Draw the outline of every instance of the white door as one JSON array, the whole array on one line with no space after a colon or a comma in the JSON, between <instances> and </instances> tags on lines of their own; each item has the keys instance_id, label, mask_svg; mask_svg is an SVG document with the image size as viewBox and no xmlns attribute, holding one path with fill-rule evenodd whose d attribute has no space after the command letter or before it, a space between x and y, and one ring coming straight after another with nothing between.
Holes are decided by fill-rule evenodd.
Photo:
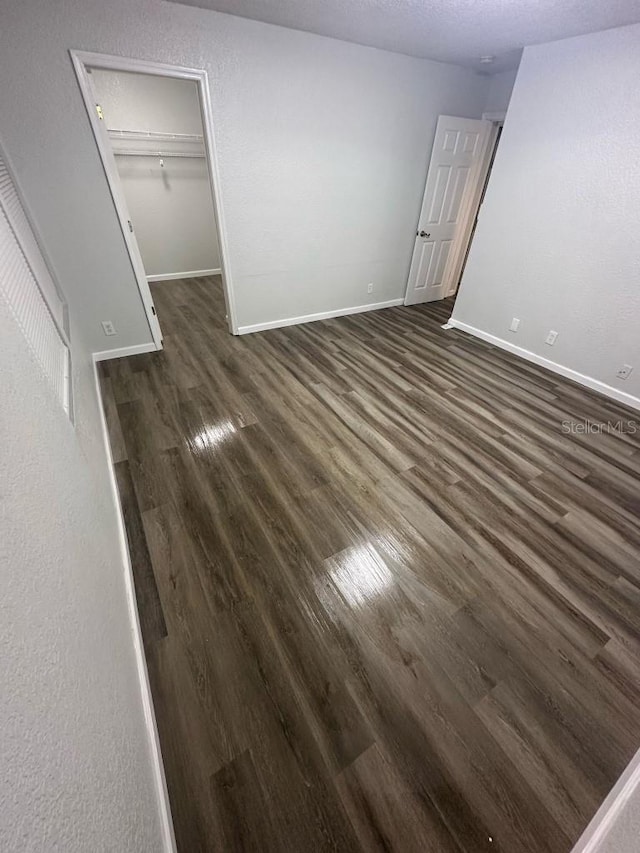
<instances>
[{"instance_id":1,"label":"white door","mask_svg":"<svg viewBox=\"0 0 640 853\"><path fill-rule=\"evenodd\" d=\"M105 118L91 79L91 68L86 65L80 55L72 52L72 58L89 118L114 204L148 321L151 334L157 349L162 350L162 334L143 264L142 259L122 187L111 143L106 128Z\"/></svg>"},{"instance_id":2,"label":"white door","mask_svg":"<svg viewBox=\"0 0 640 853\"><path fill-rule=\"evenodd\" d=\"M461 206L468 183L474 172L486 144L491 123L487 121L445 116L440 116L438 120L421 213L419 221L405 299L405 305L442 299L448 291L446 275L448 262L460 224Z\"/></svg>"}]
</instances>

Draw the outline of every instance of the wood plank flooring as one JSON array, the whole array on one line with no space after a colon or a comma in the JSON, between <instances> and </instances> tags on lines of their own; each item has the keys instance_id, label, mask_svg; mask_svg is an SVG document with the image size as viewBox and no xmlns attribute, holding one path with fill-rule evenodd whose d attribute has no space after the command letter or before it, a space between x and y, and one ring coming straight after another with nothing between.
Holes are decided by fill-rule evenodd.
<instances>
[{"instance_id":1,"label":"wood plank flooring","mask_svg":"<svg viewBox=\"0 0 640 853\"><path fill-rule=\"evenodd\" d=\"M235 338L226 332L219 279L199 279L151 285L165 338L165 351L102 364L102 386L134 568L138 602L179 851L343 851L567 853L640 743L640 415L455 330L442 331L451 303L397 308ZM611 431L569 432L568 422L611 423Z\"/></svg>"}]
</instances>

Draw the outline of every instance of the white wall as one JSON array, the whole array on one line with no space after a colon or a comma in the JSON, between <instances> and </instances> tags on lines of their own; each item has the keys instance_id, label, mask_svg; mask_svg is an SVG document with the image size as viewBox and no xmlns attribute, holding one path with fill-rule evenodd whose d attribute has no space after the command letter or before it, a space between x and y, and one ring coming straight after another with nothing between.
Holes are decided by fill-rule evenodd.
<instances>
[{"instance_id":1,"label":"white wall","mask_svg":"<svg viewBox=\"0 0 640 853\"><path fill-rule=\"evenodd\" d=\"M572 853L637 853L640 836L640 750L634 756L586 828L573 849Z\"/></svg>"},{"instance_id":2,"label":"white wall","mask_svg":"<svg viewBox=\"0 0 640 853\"><path fill-rule=\"evenodd\" d=\"M640 160L637 155L640 135L640 26L633 26L526 49L520 66L496 160L454 312L454 319L549 359L640 399L640 231L638 227L638 200L640 196ZM624 382L614 374L624 363L634 365L634 373ZM543 343L550 329L560 332L554 348ZM507 331L513 316L522 320L517 335Z\"/></svg>"},{"instance_id":3,"label":"white wall","mask_svg":"<svg viewBox=\"0 0 640 853\"><path fill-rule=\"evenodd\" d=\"M223 204L226 212L230 264L241 325L398 298L403 295L436 120L439 112L475 117L482 114L489 81L465 70L158 0L64 0L4 0L0 38L0 75L12 85L0 87L0 113L12 117L3 128L7 145L59 275L70 297L76 296L83 328L93 350L143 343L151 339L67 50L71 47L205 68L210 76ZM99 326L102 319L113 319L119 336L105 339ZM374 294L367 296L367 283L374 282Z\"/></svg>"},{"instance_id":4,"label":"white wall","mask_svg":"<svg viewBox=\"0 0 640 853\"><path fill-rule=\"evenodd\" d=\"M514 86L518 69L515 68L493 75L489 78L489 86L485 108L485 112L506 112L508 108L511 96Z\"/></svg>"},{"instance_id":5,"label":"white wall","mask_svg":"<svg viewBox=\"0 0 640 853\"><path fill-rule=\"evenodd\" d=\"M108 128L192 134L203 134L197 86L196 81L139 73L119 72L105 69L93 68L91 72L92 83L100 98L100 103L105 113L105 120Z\"/></svg>"},{"instance_id":6,"label":"white wall","mask_svg":"<svg viewBox=\"0 0 640 853\"><path fill-rule=\"evenodd\" d=\"M16 324L4 303L0 300L0 445L0 587L0 646L2 650L2 687L0 694L0 850L9 851L84 853L88 851L161 851L161 832L129 619L114 504L111 496L89 353L78 343L73 347L75 427L69 421L39 371ZM72 327L72 338L78 342L77 330Z\"/></svg>"},{"instance_id":7,"label":"white wall","mask_svg":"<svg viewBox=\"0 0 640 853\"><path fill-rule=\"evenodd\" d=\"M146 274L150 276L170 275L183 272L220 269L220 262L213 208L206 159L163 157L163 167L157 157L117 155L116 160L129 212L133 223ZM105 115L108 128L179 134L203 134L197 85L194 81L94 69L91 78ZM128 147L150 149L159 145L129 143ZM163 147L172 150L181 147L172 143Z\"/></svg>"},{"instance_id":8,"label":"white wall","mask_svg":"<svg viewBox=\"0 0 640 853\"><path fill-rule=\"evenodd\" d=\"M637 853L640 836L640 791L636 788L614 819L607 832L594 844L589 853Z\"/></svg>"}]
</instances>

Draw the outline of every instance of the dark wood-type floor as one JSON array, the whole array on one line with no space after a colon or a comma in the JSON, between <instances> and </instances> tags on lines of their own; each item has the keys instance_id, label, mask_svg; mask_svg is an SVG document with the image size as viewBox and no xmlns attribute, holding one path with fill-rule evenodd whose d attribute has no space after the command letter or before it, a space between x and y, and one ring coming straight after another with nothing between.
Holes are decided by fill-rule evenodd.
<instances>
[{"instance_id":1,"label":"dark wood-type floor","mask_svg":"<svg viewBox=\"0 0 640 853\"><path fill-rule=\"evenodd\" d=\"M131 549L142 627L180 853L203 851L483 851L567 853L640 743L640 434L568 433L565 422L612 422L612 429L639 416L582 388L454 330L442 331L451 304L403 307L234 338L226 332L219 280L201 279L153 286L166 351L103 364L102 386Z\"/></svg>"}]
</instances>

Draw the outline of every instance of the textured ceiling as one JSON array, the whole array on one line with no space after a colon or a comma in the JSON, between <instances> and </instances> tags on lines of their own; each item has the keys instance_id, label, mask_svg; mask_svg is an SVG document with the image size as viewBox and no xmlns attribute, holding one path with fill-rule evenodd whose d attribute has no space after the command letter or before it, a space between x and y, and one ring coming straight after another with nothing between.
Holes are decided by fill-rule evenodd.
<instances>
[{"instance_id":1,"label":"textured ceiling","mask_svg":"<svg viewBox=\"0 0 640 853\"><path fill-rule=\"evenodd\" d=\"M628 24L640 22L640 0L173 0L180 3L206 8L410 55L463 65L492 73L516 66L522 47ZM493 55L497 58L490 66L478 62L481 55Z\"/></svg>"}]
</instances>

